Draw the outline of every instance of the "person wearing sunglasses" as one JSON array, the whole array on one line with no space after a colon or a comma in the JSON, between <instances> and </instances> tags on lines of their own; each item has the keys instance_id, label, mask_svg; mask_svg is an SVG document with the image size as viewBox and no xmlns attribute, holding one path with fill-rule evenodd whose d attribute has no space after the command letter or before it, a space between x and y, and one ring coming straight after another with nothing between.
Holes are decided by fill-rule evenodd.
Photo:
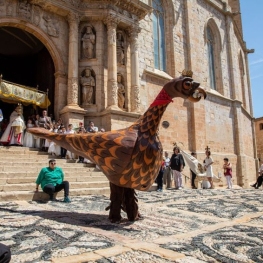
<instances>
[{"instance_id":1,"label":"person wearing sunglasses","mask_svg":"<svg viewBox=\"0 0 263 263\"><path fill-rule=\"evenodd\" d=\"M38 192L39 185L41 185L42 190L49 195L50 199L50 201L56 201L55 197L54 199L54 194L62 190L64 190L64 198L63 202L68 203L72 202L71 201L69 197L69 183L68 181L64 181L64 173L62 169L62 168L56 166L56 160L52 159L53 160L49 160L49 167L42 168L40 172L36 181L36 192Z\"/></svg>"}]
</instances>

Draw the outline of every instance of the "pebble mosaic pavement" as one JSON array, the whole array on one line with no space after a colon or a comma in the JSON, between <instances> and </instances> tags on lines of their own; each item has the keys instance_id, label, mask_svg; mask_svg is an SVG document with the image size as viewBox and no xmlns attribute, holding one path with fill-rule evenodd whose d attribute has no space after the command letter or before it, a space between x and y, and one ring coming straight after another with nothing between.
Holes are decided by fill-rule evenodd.
<instances>
[{"instance_id":1,"label":"pebble mosaic pavement","mask_svg":"<svg viewBox=\"0 0 263 263\"><path fill-rule=\"evenodd\" d=\"M65 263L128 263L132 262L157 263L163 262L194 263L208 262L241 263L263 262L263 190L229 190L225 189L203 190L194 190L186 189L181 191L169 190L162 192L138 192L139 206L144 219L134 222L129 222L125 219L119 224L109 223L108 218L108 213L105 209L109 203L109 198L105 196L95 196L73 197L72 203L54 202L43 203L30 201L0 202L0 242L10 246L12 253L11 263L40 263L44 262Z\"/></svg>"}]
</instances>

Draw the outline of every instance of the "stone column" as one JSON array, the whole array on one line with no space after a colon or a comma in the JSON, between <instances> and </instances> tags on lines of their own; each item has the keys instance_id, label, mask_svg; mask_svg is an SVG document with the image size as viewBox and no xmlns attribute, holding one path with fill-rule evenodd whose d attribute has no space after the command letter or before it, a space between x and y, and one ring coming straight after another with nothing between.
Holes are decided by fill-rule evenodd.
<instances>
[{"instance_id":1,"label":"stone column","mask_svg":"<svg viewBox=\"0 0 263 263\"><path fill-rule=\"evenodd\" d=\"M79 18L77 14L71 13L68 15L69 31L69 43L68 64L68 84L67 103L69 105L78 105L78 32Z\"/></svg>"},{"instance_id":2,"label":"stone column","mask_svg":"<svg viewBox=\"0 0 263 263\"><path fill-rule=\"evenodd\" d=\"M67 98L65 95L67 92L67 77L65 73L63 72L59 72L59 71L54 74L55 78L55 82L54 101L54 107L55 119L57 119L59 118L59 114L58 114L63 107L67 105Z\"/></svg>"},{"instance_id":3,"label":"stone column","mask_svg":"<svg viewBox=\"0 0 263 263\"><path fill-rule=\"evenodd\" d=\"M116 30L118 22L118 20L115 16L111 15L108 15L104 21L104 22L107 26L108 34L108 75L107 96L107 101L108 107L118 108L118 104L117 89L118 89L117 82L117 60L116 39Z\"/></svg>"},{"instance_id":4,"label":"stone column","mask_svg":"<svg viewBox=\"0 0 263 263\"><path fill-rule=\"evenodd\" d=\"M68 69L67 92L67 105L60 111L60 115L63 120L65 125L70 123L74 125L72 126L78 127L78 122L84 122L84 118L86 111L78 105L78 88L79 84L78 73L79 68L78 63L78 36L79 16L76 14L71 12L68 16L69 30L69 39L68 62ZM65 96L65 92L62 96Z\"/></svg>"},{"instance_id":5,"label":"stone column","mask_svg":"<svg viewBox=\"0 0 263 263\"><path fill-rule=\"evenodd\" d=\"M134 112L139 112L140 110L140 94L139 85L140 87L139 80L139 60L138 49L139 45L138 40L138 34L141 30L138 26L134 26L129 29L130 40L131 44L131 111Z\"/></svg>"}]
</instances>

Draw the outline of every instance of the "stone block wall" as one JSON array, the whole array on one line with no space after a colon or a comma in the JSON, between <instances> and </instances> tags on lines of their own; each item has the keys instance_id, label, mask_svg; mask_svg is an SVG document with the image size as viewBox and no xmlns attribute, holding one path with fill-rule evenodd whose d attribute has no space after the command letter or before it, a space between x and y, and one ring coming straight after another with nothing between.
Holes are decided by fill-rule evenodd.
<instances>
[{"instance_id":1,"label":"stone block wall","mask_svg":"<svg viewBox=\"0 0 263 263\"><path fill-rule=\"evenodd\" d=\"M254 120L255 130L256 139L257 153L258 158L262 161L263 159L263 117L259 117L261 118L257 118Z\"/></svg>"}]
</instances>

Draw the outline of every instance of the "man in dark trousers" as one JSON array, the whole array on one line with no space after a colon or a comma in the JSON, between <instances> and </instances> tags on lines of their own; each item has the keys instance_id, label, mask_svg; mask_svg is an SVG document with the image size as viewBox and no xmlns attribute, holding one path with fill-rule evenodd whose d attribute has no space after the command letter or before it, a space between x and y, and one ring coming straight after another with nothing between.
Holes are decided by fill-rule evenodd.
<instances>
[{"instance_id":1,"label":"man in dark trousers","mask_svg":"<svg viewBox=\"0 0 263 263\"><path fill-rule=\"evenodd\" d=\"M197 188L195 184L196 175L195 172L193 172L190 168L191 174L191 185L192 189L197 189ZM194 152L192 152L191 155L195 158L197 158L197 154Z\"/></svg>"},{"instance_id":2,"label":"man in dark trousers","mask_svg":"<svg viewBox=\"0 0 263 263\"><path fill-rule=\"evenodd\" d=\"M10 247L8 247L5 245L1 243L0 244L0 263L9 263L11 259L11 252L9 248Z\"/></svg>"},{"instance_id":3,"label":"man in dark trousers","mask_svg":"<svg viewBox=\"0 0 263 263\"><path fill-rule=\"evenodd\" d=\"M261 165L258 171L259 176L258 177L256 182L252 185L250 186L255 188L256 189L257 189L262 185L263 179L263 159L261 162Z\"/></svg>"}]
</instances>

